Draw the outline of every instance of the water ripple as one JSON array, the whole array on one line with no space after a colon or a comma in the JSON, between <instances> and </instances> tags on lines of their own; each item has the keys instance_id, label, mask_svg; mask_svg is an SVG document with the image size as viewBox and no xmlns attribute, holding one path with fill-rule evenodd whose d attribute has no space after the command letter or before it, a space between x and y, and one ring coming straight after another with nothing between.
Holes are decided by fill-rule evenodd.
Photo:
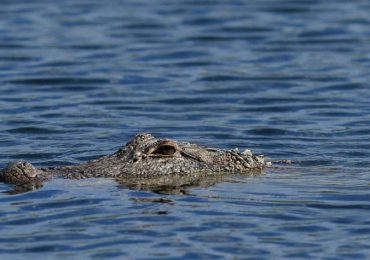
<instances>
[{"instance_id":1,"label":"water ripple","mask_svg":"<svg viewBox=\"0 0 370 260\"><path fill-rule=\"evenodd\" d=\"M37 189L28 186L28 193L19 193L20 189L4 184L0 184L0 229L4 235L0 239L0 259L51 257L90 258L180 259L259 258L369 258L369 152L370 145L369 66L370 5L367 0L349 1L272 0L256 1L222 0L150 1L66 1L0 1L0 168L15 160L27 160L39 167L74 164L114 152L137 132L150 132L160 136L229 149L236 147L249 148L273 160L291 159L294 163L289 166L278 165L257 176L230 176L211 182L208 186L146 191L108 179L78 180L54 180Z\"/></svg>"}]
</instances>

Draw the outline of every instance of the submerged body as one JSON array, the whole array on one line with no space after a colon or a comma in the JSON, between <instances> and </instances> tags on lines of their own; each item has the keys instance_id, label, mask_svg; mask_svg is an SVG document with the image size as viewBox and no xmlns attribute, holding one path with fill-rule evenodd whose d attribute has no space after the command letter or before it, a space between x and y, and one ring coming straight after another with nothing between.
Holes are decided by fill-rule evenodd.
<instances>
[{"instance_id":1,"label":"submerged body","mask_svg":"<svg viewBox=\"0 0 370 260\"><path fill-rule=\"evenodd\" d=\"M4 169L0 173L0 181L13 184L20 185L31 183L41 183L56 177L79 179L91 177L109 177L125 179L135 178L148 179L156 177L165 176L172 179L172 176L209 175L213 175L225 173L234 174L239 174L255 172L259 172L268 165L262 156L253 155L249 149L241 153L237 149L228 151L220 149L209 148L193 144L166 139L158 139L149 134L137 134L133 139L120 149L116 153L93 160L87 162L80 165L59 167L53 167L38 169L28 162L19 162L11 163Z\"/></svg>"}]
</instances>

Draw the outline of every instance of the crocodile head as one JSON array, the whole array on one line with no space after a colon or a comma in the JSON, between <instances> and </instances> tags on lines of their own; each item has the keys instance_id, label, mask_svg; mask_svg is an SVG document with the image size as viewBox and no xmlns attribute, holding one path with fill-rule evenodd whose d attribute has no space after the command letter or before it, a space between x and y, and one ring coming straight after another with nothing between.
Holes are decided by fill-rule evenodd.
<instances>
[{"instance_id":1,"label":"crocodile head","mask_svg":"<svg viewBox=\"0 0 370 260\"><path fill-rule=\"evenodd\" d=\"M131 175L147 177L153 176L174 175L183 175L197 173L205 173L209 174L222 173L245 173L263 169L266 165L263 157L253 155L250 150L245 150L244 152L240 152L236 149L230 151L204 147L199 145L176 141L168 139L158 139L149 134L138 134L129 142L116 153L112 155L116 162L120 164L120 175Z\"/></svg>"},{"instance_id":2,"label":"crocodile head","mask_svg":"<svg viewBox=\"0 0 370 260\"><path fill-rule=\"evenodd\" d=\"M263 157L253 155L249 149L241 153L237 149L228 151L220 149L209 148L194 144L167 139L158 139L149 134L138 134L129 142L114 154L98 158L79 165L59 167L53 167L38 169L29 163L25 162L19 162L11 163L4 169L0 171L0 182L6 182L21 185L31 183L41 183L55 176L60 176L66 178L78 179L90 177L117 177L121 179L132 180L130 177L134 177L148 180L152 179L155 184L159 184L157 179L152 177L164 177L164 179L172 181L178 179L174 176L191 177L213 175L225 173L231 174L234 173L239 174L260 172L266 165Z\"/></svg>"}]
</instances>

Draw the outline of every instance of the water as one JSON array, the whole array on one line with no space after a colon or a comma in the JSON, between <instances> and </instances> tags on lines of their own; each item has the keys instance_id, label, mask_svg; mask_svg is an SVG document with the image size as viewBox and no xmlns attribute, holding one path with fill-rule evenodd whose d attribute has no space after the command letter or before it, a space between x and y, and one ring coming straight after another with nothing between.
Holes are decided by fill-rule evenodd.
<instances>
[{"instance_id":1,"label":"water","mask_svg":"<svg viewBox=\"0 0 370 260\"><path fill-rule=\"evenodd\" d=\"M370 174L369 168L370 146L370 74L370 5L368 1L206 1L145 1L0 1L0 169L13 160L27 160L38 166L76 164L116 150L137 132L146 131L160 137L166 137L224 148L247 147L272 159L292 159L298 163L269 170L260 176L239 176L227 177L208 187L192 187L180 193L166 194L130 189L109 179L69 180L55 180L32 192L9 196L10 185L0 184L0 259L79 258L134 258L138 259L237 258L369 258L370 254Z\"/></svg>"}]
</instances>

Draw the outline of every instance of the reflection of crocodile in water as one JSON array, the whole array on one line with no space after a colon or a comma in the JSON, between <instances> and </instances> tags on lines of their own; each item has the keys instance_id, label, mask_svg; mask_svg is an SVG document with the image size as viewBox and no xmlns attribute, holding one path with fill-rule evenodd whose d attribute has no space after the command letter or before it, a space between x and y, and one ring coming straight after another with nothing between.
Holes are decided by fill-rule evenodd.
<instances>
[{"instance_id":1,"label":"reflection of crocodile in water","mask_svg":"<svg viewBox=\"0 0 370 260\"><path fill-rule=\"evenodd\" d=\"M149 134L138 134L128 143L112 155L105 156L76 166L51 167L47 168L37 169L31 164L27 162L19 162L11 163L4 169L0 173L0 181L18 185L40 184L55 177L75 179L81 179L91 177L113 177L122 180L123 183L129 183L130 179L135 180L142 179L147 183L148 180L159 181L168 180L172 181L179 177L183 180L190 180L203 176L229 174L251 174L260 173L265 167L271 165L261 156L253 155L251 151L247 150L240 152L236 149L228 151L220 149L208 148L193 144L166 139L157 139Z\"/></svg>"}]
</instances>

